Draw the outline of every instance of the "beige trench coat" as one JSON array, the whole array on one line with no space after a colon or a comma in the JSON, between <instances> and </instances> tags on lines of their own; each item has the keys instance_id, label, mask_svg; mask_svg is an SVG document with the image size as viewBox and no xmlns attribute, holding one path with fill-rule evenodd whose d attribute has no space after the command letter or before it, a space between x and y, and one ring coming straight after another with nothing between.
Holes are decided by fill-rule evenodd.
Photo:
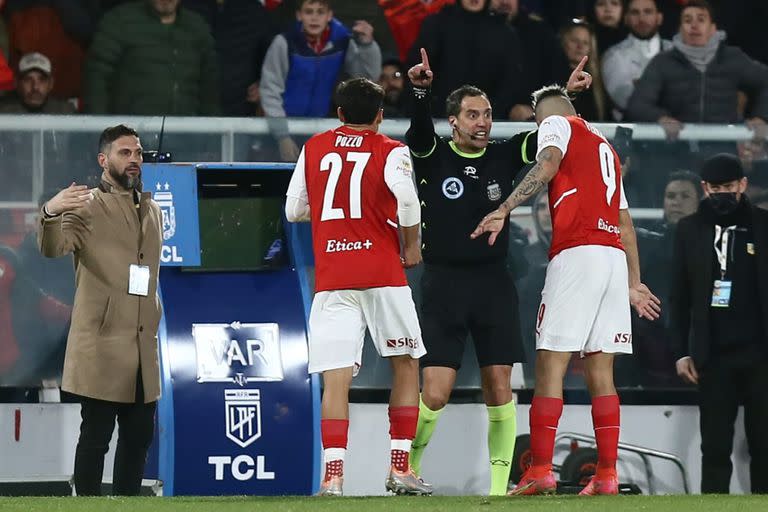
<instances>
[{"instance_id":1,"label":"beige trench coat","mask_svg":"<svg viewBox=\"0 0 768 512\"><path fill-rule=\"evenodd\" d=\"M107 401L129 403L135 400L138 368L141 368L145 403L156 401L160 395L160 378L158 357L157 332L161 311L157 288L162 236L162 212L149 193L140 193L139 208L135 207L133 192L120 189L105 172L99 187L93 190L94 198L89 206L48 219L42 214L37 237L40 249L46 257L59 257L73 252L76 275L76 292L65 357L62 390L79 395ZM128 294L130 264L147 265L150 270L149 292L146 297Z\"/></svg>"}]
</instances>

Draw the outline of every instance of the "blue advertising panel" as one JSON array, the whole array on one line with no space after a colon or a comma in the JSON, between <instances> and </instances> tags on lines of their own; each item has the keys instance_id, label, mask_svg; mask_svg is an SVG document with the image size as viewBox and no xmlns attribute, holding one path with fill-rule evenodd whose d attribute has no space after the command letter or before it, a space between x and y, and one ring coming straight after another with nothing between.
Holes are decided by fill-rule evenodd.
<instances>
[{"instance_id":1,"label":"blue advertising panel","mask_svg":"<svg viewBox=\"0 0 768 512\"><path fill-rule=\"evenodd\" d=\"M142 169L142 177L145 191L151 192L153 198L162 209L162 228L163 244L161 252L161 265L170 266L200 266L200 249L196 170L195 164L143 164Z\"/></svg>"},{"instance_id":2,"label":"blue advertising panel","mask_svg":"<svg viewBox=\"0 0 768 512\"><path fill-rule=\"evenodd\" d=\"M172 401L172 426L164 423L163 406L161 402L161 429L173 431L165 440L173 446L160 452L160 474L167 495L307 495L313 491L316 459L312 382L307 372L307 346L303 300L295 270L287 267L276 271L255 273L199 273L167 268L160 273L166 319L162 346L164 367L172 377L161 401Z\"/></svg>"}]
</instances>

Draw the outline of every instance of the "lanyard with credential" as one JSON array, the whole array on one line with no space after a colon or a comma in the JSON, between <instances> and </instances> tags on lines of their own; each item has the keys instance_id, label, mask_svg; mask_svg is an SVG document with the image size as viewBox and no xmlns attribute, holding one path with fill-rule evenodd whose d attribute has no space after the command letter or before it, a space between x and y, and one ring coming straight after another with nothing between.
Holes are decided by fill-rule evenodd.
<instances>
[{"instance_id":1,"label":"lanyard with credential","mask_svg":"<svg viewBox=\"0 0 768 512\"><path fill-rule=\"evenodd\" d=\"M721 271L721 279L725 279L725 276L727 268L728 250L728 242L731 235L736 229L735 224L724 229L720 225L715 225L714 249L717 256Z\"/></svg>"}]
</instances>

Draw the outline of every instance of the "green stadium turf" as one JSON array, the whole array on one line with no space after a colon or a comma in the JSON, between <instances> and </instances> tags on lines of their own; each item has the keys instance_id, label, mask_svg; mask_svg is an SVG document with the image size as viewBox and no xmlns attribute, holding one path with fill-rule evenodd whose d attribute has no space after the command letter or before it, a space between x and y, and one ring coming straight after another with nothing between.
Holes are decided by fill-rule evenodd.
<instances>
[{"instance_id":1,"label":"green stadium turf","mask_svg":"<svg viewBox=\"0 0 768 512\"><path fill-rule=\"evenodd\" d=\"M572 496L499 498L467 497L414 497L322 498L296 497L258 498L254 497L196 498L192 497L172 498L0 498L0 511L5 512L197 512L269 512L273 511L288 512L452 512L489 512L502 510L532 512L574 511L617 512L643 511L652 512L755 512L768 511L768 496L698 496L626 496L583 498Z\"/></svg>"}]
</instances>

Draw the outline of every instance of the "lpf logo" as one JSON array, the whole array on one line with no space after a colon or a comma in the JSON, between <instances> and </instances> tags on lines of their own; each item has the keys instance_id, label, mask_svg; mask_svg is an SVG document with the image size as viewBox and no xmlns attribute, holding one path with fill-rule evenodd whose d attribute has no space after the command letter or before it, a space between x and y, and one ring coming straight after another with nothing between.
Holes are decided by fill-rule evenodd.
<instances>
[{"instance_id":1,"label":"lpf logo","mask_svg":"<svg viewBox=\"0 0 768 512\"><path fill-rule=\"evenodd\" d=\"M174 236L176 228L175 209L173 201L173 195L170 189L170 184L167 182L164 184L157 182L155 191L153 198L161 209L162 215L162 226L163 240L167 240Z\"/></svg>"},{"instance_id":2,"label":"lpf logo","mask_svg":"<svg viewBox=\"0 0 768 512\"><path fill-rule=\"evenodd\" d=\"M261 437L261 420L260 391L253 389L234 389L225 391L225 408L226 436L240 447L245 448Z\"/></svg>"}]
</instances>

